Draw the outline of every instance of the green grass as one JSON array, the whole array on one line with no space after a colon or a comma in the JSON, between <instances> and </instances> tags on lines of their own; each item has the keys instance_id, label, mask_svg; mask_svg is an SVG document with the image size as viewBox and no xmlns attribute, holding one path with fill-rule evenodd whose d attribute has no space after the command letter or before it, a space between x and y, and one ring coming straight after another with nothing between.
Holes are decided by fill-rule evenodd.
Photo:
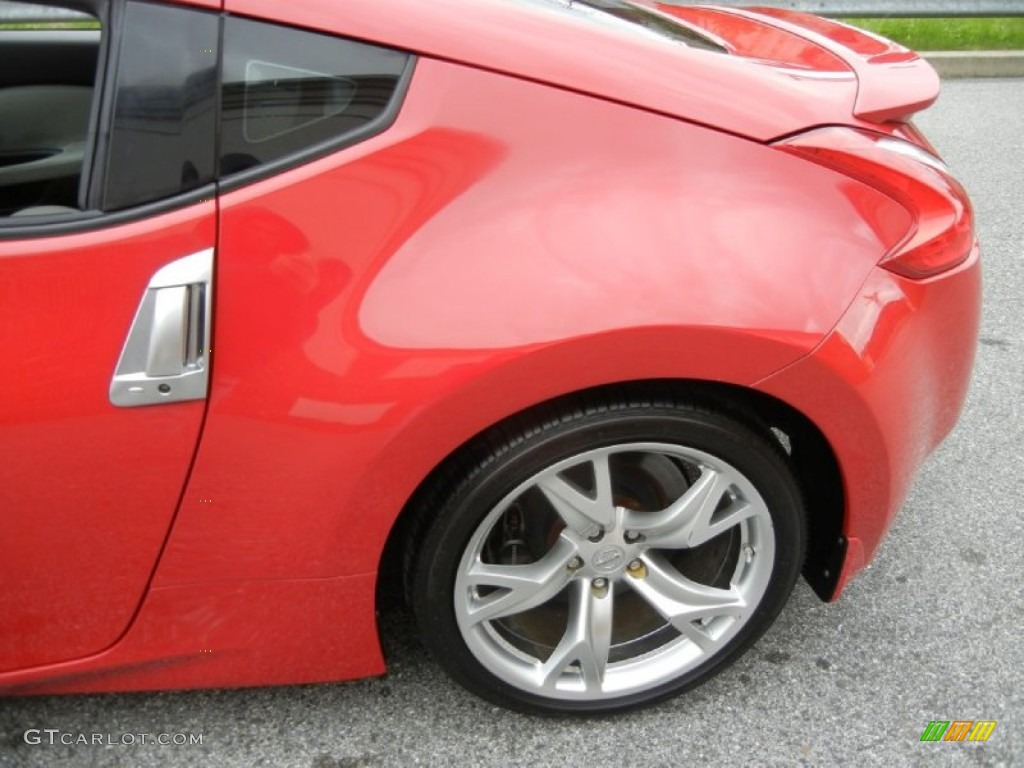
<instances>
[{"instance_id":1,"label":"green grass","mask_svg":"<svg viewBox=\"0 0 1024 768\"><path fill-rule=\"evenodd\" d=\"M847 18L842 21L876 33L918 51L961 50L1024 50L1024 18L943 18L931 19L917 18L911 19L889 18Z\"/></svg>"}]
</instances>

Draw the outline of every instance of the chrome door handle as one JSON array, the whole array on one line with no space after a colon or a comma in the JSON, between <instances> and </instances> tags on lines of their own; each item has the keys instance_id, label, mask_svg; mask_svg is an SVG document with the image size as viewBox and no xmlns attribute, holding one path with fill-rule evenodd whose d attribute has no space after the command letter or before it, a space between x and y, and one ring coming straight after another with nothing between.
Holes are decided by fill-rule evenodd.
<instances>
[{"instance_id":1,"label":"chrome door handle","mask_svg":"<svg viewBox=\"0 0 1024 768\"><path fill-rule=\"evenodd\" d=\"M207 393L211 328L213 265L213 249L208 249L167 264L153 275L142 298L126 340L109 389L110 402L120 408L204 399Z\"/></svg>"}]
</instances>

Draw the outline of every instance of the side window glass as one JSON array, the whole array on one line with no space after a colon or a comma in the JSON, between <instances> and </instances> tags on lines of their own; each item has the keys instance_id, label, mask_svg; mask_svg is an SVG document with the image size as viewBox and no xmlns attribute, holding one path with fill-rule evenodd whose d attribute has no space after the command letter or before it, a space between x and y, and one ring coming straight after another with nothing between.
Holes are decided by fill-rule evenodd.
<instances>
[{"instance_id":1,"label":"side window glass","mask_svg":"<svg viewBox=\"0 0 1024 768\"><path fill-rule=\"evenodd\" d=\"M0 217L13 217L77 213L82 199L83 164L90 141L90 129L94 99L99 90L95 86L101 39L101 25L97 18L50 5L5 2L0 4L0 177Z\"/></svg>"},{"instance_id":2,"label":"side window glass","mask_svg":"<svg viewBox=\"0 0 1024 768\"><path fill-rule=\"evenodd\" d=\"M217 71L219 16L187 8L128 2L126 9L124 32L118 68L103 209L111 211L187 192L212 182L215 177Z\"/></svg>"},{"instance_id":3,"label":"side window glass","mask_svg":"<svg viewBox=\"0 0 1024 768\"><path fill-rule=\"evenodd\" d=\"M225 19L222 100L221 176L228 176L315 148L359 140L385 127L402 76L411 58L405 53L341 38L233 17Z\"/></svg>"}]
</instances>

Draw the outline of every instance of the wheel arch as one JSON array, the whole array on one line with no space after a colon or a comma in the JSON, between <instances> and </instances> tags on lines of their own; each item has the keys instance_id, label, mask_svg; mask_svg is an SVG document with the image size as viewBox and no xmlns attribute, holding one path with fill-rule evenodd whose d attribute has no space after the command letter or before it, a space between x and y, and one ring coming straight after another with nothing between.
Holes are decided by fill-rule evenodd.
<instances>
[{"instance_id":1,"label":"wheel arch","mask_svg":"<svg viewBox=\"0 0 1024 768\"><path fill-rule=\"evenodd\" d=\"M685 402L724 413L781 442L791 462L808 508L808 548L802 575L825 602L833 596L846 549L842 534L846 510L841 471L836 455L819 428L798 410L773 396L740 385L701 379L644 379L604 384L547 399L510 415L480 430L446 455L425 476L403 506L389 532L379 560L377 598L378 607L404 600L407 594L406 576L414 544L431 518L429 513L436 499L458 479L489 433L506 431L512 423L542 422L553 414L579 405L622 399Z\"/></svg>"}]
</instances>

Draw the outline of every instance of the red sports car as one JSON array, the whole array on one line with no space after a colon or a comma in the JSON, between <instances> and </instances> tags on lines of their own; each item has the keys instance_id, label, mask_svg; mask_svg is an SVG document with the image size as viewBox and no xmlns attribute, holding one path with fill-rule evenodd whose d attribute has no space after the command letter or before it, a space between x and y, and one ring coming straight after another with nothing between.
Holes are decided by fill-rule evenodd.
<instances>
[{"instance_id":1,"label":"red sports car","mask_svg":"<svg viewBox=\"0 0 1024 768\"><path fill-rule=\"evenodd\" d=\"M0 691L11 694L257 685L350 679L384 672L375 614L379 580L401 580L425 644L454 679L481 696L526 711L602 712L657 700L698 684L736 660L776 618L799 574L827 601L874 555L921 462L955 424L968 386L978 327L980 270L969 198L910 118L935 100L940 82L929 64L902 47L835 22L793 12L602 0L164 0L70 0L49 4L88 13L69 30L0 30L0 341L8 363L0 388Z\"/></svg>"}]
</instances>

